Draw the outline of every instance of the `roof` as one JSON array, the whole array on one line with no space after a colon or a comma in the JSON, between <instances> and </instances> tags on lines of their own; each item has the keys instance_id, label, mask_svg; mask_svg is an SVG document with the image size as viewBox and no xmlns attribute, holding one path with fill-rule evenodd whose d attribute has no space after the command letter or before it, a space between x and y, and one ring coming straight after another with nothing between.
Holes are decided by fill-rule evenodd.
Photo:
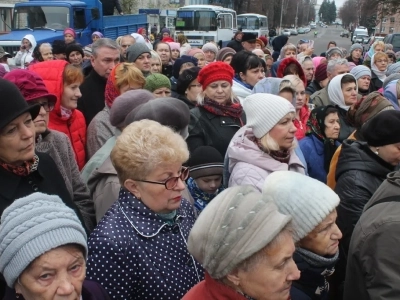
<instances>
[{"instance_id":1,"label":"roof","mask_svg":"<svg viewBox=\"0 0 400 300\"><path fill-rule=\"evenodd\" d=\"M244 14L237 15L239 16L237 17L242 16L251 16L262 17L267 18L267 16L259 14L251 13L246 13Z\"/></svg>"},{"instance_id":2,"label":"roof","mask_svg":"<svg viewBox=\"0 0 400 300\"><path fill-rule=\"evenodd\" d=\"M211 10L222 11L226 11L235 12L234 10L227 8L221 7L223 6L207 5L189 5L181 7L177 10L196 9L202 9Z\"/></svg>"}]
</instances>

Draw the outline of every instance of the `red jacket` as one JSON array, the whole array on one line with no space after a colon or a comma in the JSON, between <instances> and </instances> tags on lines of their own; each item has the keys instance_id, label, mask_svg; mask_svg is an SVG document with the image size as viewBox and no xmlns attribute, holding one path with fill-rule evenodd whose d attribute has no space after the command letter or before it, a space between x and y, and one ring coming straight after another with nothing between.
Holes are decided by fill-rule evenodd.
<instances>
[{"instance_id":1,"label":"red jacket","mask_svg":"<svg viewBox=\"0 0 400 300\"><path fill-rule=\"evenodd\" d=\"M206 272L205 275L205 279L196 285L191 289L189 291L181 300L197 300L201 299L214 300L246 300L246 298L231 288L215 280Z\"/></svg>"},{"instance_id":2,"label":"red jacket","mask_svg":"<svg viewBox=\"0 0 400 300\"><path fill-rule=\"evenodd\" d=\"M77 109L72 110L71 116L67 119L61 117L61 99L63 91L63 84L62 75L65 67L68 63L66 61L58 60L48 61L38 63L30 66L29 69L39 74L42 78L49 92L57 96L57 102L54 109L50 113L49 128L55 130L65 133L69 138L74 150L76 160L80 170L84 167L86 160L85 145L86 147L86 123L83 114Z\"/></svg>"},{"instance_id":3,"label":"red jacket","mask_svg":"<svg viewBox=\"0 0 400 300\"><path fill-rule=\"evenodd\" d=\"M300 112L299 117L300 115L300 120L295 119L294 122L294 124L297 129L295 135L297 139L298 140L302 140L300 139L304 138L307 130L307 125L306 125L310 115L310 111L307 104L306 104L301 108Z\"/></svg>"}]
</instances>

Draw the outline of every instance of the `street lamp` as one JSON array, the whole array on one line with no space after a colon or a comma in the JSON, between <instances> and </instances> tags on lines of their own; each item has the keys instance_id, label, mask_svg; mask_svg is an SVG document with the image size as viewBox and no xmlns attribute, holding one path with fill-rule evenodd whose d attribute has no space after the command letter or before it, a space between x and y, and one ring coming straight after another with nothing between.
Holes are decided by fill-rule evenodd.
<instances>
[{"instance_id":1,"label":"street lamp","mask_svg":"<svg viewBox=\"0 0 400 300\"><path fill-rule=\"evenodd\" d=\"M284 0L282 0L281 8L280 21L280 35L282 35L282 22L283 12Z\"/></svg>"}]
</instances>

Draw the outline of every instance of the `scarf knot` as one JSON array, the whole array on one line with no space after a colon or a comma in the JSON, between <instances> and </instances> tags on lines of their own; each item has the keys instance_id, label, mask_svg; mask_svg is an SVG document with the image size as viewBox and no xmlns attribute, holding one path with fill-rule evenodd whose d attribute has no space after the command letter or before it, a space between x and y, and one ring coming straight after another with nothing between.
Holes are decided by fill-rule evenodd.
<instances>
[{"instance_id":1,"label":"scarf knot","mask_svg":"<svg viewBox=\"0 0 400 300\"><path fill-rule=\"evenodd\" d=\"M15 174L19 176L25 177L37 170L39 162L39 157L35 154L32 160L27 161L23 162L23 164L19 166L17 166L11 165L0 161L0 165L6 170Z\"/></svg>"}]
</instances>

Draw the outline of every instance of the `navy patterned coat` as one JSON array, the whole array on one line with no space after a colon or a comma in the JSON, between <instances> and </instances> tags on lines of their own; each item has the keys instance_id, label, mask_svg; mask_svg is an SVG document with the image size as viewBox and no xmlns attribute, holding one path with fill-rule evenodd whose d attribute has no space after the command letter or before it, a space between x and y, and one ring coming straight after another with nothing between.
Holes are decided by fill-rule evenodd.
<instances>
[{"instance_id":1,"label":"navy patterned coat","mask_svg":"<svg viewBox=\"0 0 400 300\"><path fill-rule=\"evenodd\" d=\"M187 200L182 199L181 206L177 211L176 222L172 225L168 224L125 189L121 188L119 198L108 211L92 233L89 239L89 255L87 267L87 278L98 282L106 289L112 299L126 300L131 299L154 299L161 300L166 299L177 300L182 298L190 289L204 278L204 271L201 267L188 252L186 243L190 231L195 221L193 209Z\"/></svg>"}]
</instances>

